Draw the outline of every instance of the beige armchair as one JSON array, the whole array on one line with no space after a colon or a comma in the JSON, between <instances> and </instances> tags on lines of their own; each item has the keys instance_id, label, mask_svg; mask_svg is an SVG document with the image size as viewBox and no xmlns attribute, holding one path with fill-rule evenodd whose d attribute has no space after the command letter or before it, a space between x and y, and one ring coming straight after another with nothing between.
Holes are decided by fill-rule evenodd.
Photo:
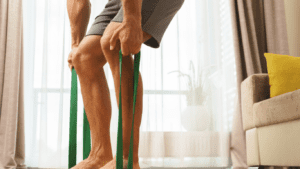
<instances>
[{"instance_id":1,"label":"beige armchair","mask_svg":"<svg viewBox=\"0 0 300 169\"><path fill-rule=\"evenodd\" d=\"M243 128L246 133L247 164L249 167L268 166L300 166L300 90L290 92L270 98L270 91L269 78L268 74L255 74L250 76L241 83L241 98L242 110Z\"/></svg>"}]
</instances>

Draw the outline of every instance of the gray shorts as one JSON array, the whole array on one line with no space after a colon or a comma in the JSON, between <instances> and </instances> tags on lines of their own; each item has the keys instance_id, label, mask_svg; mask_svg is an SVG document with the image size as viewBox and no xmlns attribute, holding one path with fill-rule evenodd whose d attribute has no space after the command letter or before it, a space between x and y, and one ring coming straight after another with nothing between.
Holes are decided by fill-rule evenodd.
<instances>
[{"instance_id":1,"label":"gray shorts","mask_svg":"<svg viewBox=\"0 0 300 169\"><path fill-rule=\"evenodd\" d=\"M183 4L184 0L143 0L142 3L141 18L142 26L142 30L152 36L150 39L144 42L145 45L155 48L159 48L163 36L168 26L175 15L180 8ZM94 22L86 35L86 36L91 35L103 35L104 30L111 21L116 22L122 23L123 19L123 9L121 0L109 0L107 4L105 5L105 9L96 17Z\"/></svg>"}]
</instances>

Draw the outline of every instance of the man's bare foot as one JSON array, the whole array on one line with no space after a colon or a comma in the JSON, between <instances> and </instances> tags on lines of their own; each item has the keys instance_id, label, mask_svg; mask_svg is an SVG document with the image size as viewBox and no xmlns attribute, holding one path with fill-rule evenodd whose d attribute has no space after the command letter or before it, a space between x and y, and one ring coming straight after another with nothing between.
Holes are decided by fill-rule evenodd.
<instances>
[{"instance_id":1,"label":"man's bare foot","mask_svg":"<svg viewBox=\"0 0 300 169\"><path fill-rule=\"evenodd\" d=\"M116 169L116 156L112 159L114 160L109 161L106 165L98 169ZM127 169L128 163L128 159L123 159L123 169ZM140 169L140 168L139 164L133 164L133 169Z\"/></svg>"},{"instance_id":2,"label":"man's bare foot","mask_svg":"<svg viewBox=\"0 0 300 169\"><path fill-rule=\"evenodd\" d=\"M70 169L93 169L100 168L104 166L106 165L104 164L106 164L111 160L103 160L92 158L90 155L89 157L79 163L75 166Z\"/></svg>"}]
</instances>

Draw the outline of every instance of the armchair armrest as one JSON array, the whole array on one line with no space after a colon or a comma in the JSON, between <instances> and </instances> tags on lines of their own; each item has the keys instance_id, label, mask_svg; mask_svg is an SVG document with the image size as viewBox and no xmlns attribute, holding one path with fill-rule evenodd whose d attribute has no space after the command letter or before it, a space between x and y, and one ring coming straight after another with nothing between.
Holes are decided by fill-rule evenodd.
<instances>
[{"instance_id":1,"label":"armchair armrest","mask_svg":"<svg viewBox=\"0 0 300 169\"><path fill-rule=\"evenodd\" d=\"M244 131L254 128L255 128L255 124L253 118L253 105L256 103L270 98L270 92L269 77L267 73L263 73L265 74L254 74L245 79L241 84L241 98L243 126Z\"/></svg>"}]
</instances>

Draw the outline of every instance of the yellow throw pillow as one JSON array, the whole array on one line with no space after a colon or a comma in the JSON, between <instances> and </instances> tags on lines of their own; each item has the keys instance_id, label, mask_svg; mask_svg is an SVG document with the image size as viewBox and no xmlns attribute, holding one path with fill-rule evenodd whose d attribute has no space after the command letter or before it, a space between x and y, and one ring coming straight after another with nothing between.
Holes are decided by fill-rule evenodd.
<instances>
[{"instance_id":1,"label":"yellow throw pillow","mask_svg":"<svg viewBox=\"0 0 300 169\"><path fill-rule=\"evenodd\" d=\"M295 57L286 55L282 55L270 53L264 53L265 58L266 57L268 73L269 77L270 93L270 98L286 93L294 91L300 89L300 57Z\"/></svg>"}]
</instances>

